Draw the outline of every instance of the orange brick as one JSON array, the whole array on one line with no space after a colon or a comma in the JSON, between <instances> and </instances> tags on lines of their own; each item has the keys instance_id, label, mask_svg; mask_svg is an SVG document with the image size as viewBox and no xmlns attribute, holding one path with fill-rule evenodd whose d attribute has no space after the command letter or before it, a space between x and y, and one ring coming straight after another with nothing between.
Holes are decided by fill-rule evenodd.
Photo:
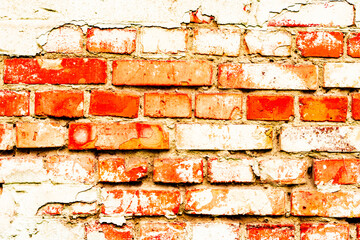
<instances>
[{"instance_id":1,"label":"orange brick","mask_svg":"<svg viewBox=\"0 0 360 240\"><path fill-rule=\"evenodd\" d=\"M64 209L64 205L60 204L59 204L53 203L55 204L47 204L39 209L37 213L35 214L38 215L42 216L45 215L49 215L53 216L54 215L58 215L62 214L62 213Z\"/></svg>"},{"instance_id":2,"label":"orange brick","mask_svg":"<svg viewBox=\"0 0 360 240\"><path fill-rule=\"evenodd\" d=\"M360 33L356 33L358 34L353 35L355 34L350 35L347 42L347 54L352 57L356 57L356 58L360 57Z\"/></svg>"},{"instance_id":3,"label":"orange brick","mask_svg":"<svg viewBox=\"0 0 360 240\"><path fill-rule=\"evenodd\" d=\"M296 43L299 50L301 51L301 55L305 57L340 57L343 53L343 42L344 38L343 33L339 32L299 32L299 35L297 36Z\"/></svg>"},{"instance_id":4,"label":"orange brick","mask_svg":"<svg viewBox=\"0 0 360 240\"><path fill-rule=\"evenodd\" d=\"M180 195L180 191L174 190L124 190L117 189L113 190L109 190L103 193L103 199L104 199L101 211L104 215L118 214L148 216L156 216L173 214L176 215L179 210L181 198Z\"/></svg>"},{"instance_id":5,"label":"orange brick","mask_svg":"<svg viewBox=\"0 0 360 240\"><path fill-rule=\"evenodd\" d=\"M312 239L321 240L327 240L331 239L342 240L348 240L350 236L349 233L349 224L344 223L333 224L335 223L302 223L300 226L300 232L301 240L314 240Z\"/></svg>"},{"instance_id":6,"label":"orange brick","mask_svg":"<svg viewBox=\"0 0 360 240\"><path fill-rule=\"evenodd\" d=\"M60 90L56 91L51 91L35 92L35 115L43 115L57 117L70 117L68 118L82 117L84 114L83 107L84 109L84 93L81 91L67 91Z\"/></svg>"},{"instance_id":7,"label":"orange brick","mask_svg":"<svg viewBox=\"0 0 360 240\"><path fill-rule=\"evenodd\" d=\"M97 84L106 82L106 73L107 65L105 60L95 59L74 58L54 59L27 59L13 58L13 59L4 59L4 83L9 84L17 84L21 83L28 84Z\"/></svg>"},{"instance_id":8,"label":"orange brick","mask_svg":"<svg viewBox=\"0 0 360 240\"><path fill-rule=\"evenodd\" d=\"M283 215L285 212L285 194L282 190L244 189L238 189L194 189L186 191L186 200L185 211L190 214L222 215Z\"/></svg>"},{"instance_id":9,"label":"orange brick","mask_svg":"<svg viewBox=\"0 0 360 240\"><path fill-rule=\"evenodd\" d=\"M248 237L249 240L269 240L273 239L282 240L294 240L295 238L295 226L293 225L280 224L276 225L266 224L257 224L255 225L247 225L247 229Z\"/></svg>"},{"instance_id":10,"label":"orange brick","mask_svg":"<svg viewBox=\"0 0 360 240\"><path fill-rule=\"evenodd\" d=\"M360 183L360 178L359 174L360 170L360 159L340 159L322 160L318 159L314 161L314 166L313 164L314 172L314 178L315 184L319 185L331 183L332 184L356 184Z\"/></svg>"},{"instance_id":11,"label":"orange brick","mask_svg":"<svg viewBox=\"0 0 360 240\"><path fill-rule=\"evenodd\" d=\"M0 150L8 150L12 149L15 145L15 132L12 124L7 124L3 123L5 124L0 124Z\"/></svg>"},{"instance_id":12,"label":"orange brick","mask_svg":"<svg viewBox=\"0 0 360 240\"><path fill-rule=\"evenodd\" d=\"M269 120L273 121L278 120L289 120L294 114L294 99L292 96L278 95L247 95L247 119L252 120Z\"/></svg>"},{"instance_id":13,"label":"orange brick","mask_svg":"<svg viewBox=\"0 0 360 240\"><path fill-rule=\"evenodd\" d=\"M191 100L189 95L181 93L144 93L144 115L151 117L171 117L190 118L192 111Z\"/></svg>"},{"instance_id":14,"label":"orange brick","mask_svg":"<svg viewBox=\"0 0 360 240\"><path fill-rule=\"evenodd\" d=\"M55 147L61 147L65 145L66 135L66 128L55 122L17 122L16 125L16 146L19 148L34 148Z\"/></svg>"},{"instance_id":15,"label":"orange brick","mask_svg":"<svg viewBox=\"0 0 360 240\"><path fill-rule=\"evenodd\" d=\"M208 94L197 94L195 102L195 116L199 118L219 119L224 120L232 120L241 118L242 110L242 94L213 93Z\"/></svg>"},{"instance_id":16,"label":"orange brick","mask_svg":"<svg viewBox=\"0 0 360 240\"><path fill-rule=\"evenodd\" d=\"M135 51L136 43L136 39L137 31L133 29L108 29L90 28L87 32L87 40L86 47L88 51L93 52L101 52L114 53L129 54Z\"/></svg>"},{"instance_id":17,"label":"orange brick","mask_svg":"<svg viewBox=\"0 0 360 240\"><path fill-rule=\"evenodd\" d=\"M55 155L47 158L46 159L44 166L51 181L57 183L91 183L95 182L95 159L91 157L81 156L75 156Z\"/></svg>"},{"instance_id":18,"label":"orange brick","mask_svg":"<svg viewBox=\"0 0 360 240\"><path fill-rule=\"evenodd\" d=\"M316 90L318 86L317 82L318 74L318 70L317 66L311 65L296 65L270 64L231 64L227 63L219 65L218 82L220 88L229 88L252 89L275 89L298 90Z\"/></svg>"},{"instance_id":19,"label":"orange brick","mask_svg":"<svg viewBox=\"0 0 360 240\"><path fill-rule=\"evenodd\" d=\"M118 60L113 62L113 84L116 85L155 86L193 86L212 85L212 66L211 62L205 61L168 61L146 60Z\"/></svg>"},{"instance_id":20,"label":"orange brick","mask_svg":"<svg viewBox=\"0 0 360 240\"><path fill-rule=\"evenodd\" d=\"M0 116L28 116L29 114L29 96L30 98L29 92L18 92L5 90L1 90L0 93Z\"/></svg>"},{"instance_id":21,"label":"orange brick","mask_svg":"<svg viewBox=\"0 0 360 240\"><path fill-rule=\"evenodd\" d=\"M141 222L140 225L140 240L168 239L169 240L186 239L186 228L187 224L183 222L167 222L169 223L163 222Z\"/></svg>"},{"instance_id":22,"label":"orange brick","mask_svg":"<svg viewBox=\"0 0 360 240\"><path fill-rule=\"evenodd\" d=\"M352 95L352 103L351 110L353 119L358 120L360 120L360 95L359 93L355 93L353 94Z\"/></svg>"},{"instance_id":23,"label":"orange brick","mask_svg":"<svg viewBox=\"0 0 360 240\"><path fill-rule=\"evenodd\" d=\"M335 96L301 96L299 98L300 108L300 112L301 120L306 121L323 121L342 122L346 122L347 109L348 101L347 97Z\"/></svg>"},{"instance_id":24,"label":"orange brick","mask_svg":"<svg viewBox=\"0 0 360 240\"><path fill-rule=\"evenodd\" d=\"M295 216L310 216L333 217L356 218L360 217L360 209L354 207L360 204L360 191L349 191L329 192L325 192L300 190L296 190L292 192L291 199L291 214Z\"/></svg>"},{"instance_id":25,"label":"orange brick","mask_svg":"<svg viewBox=\"0 0 360 240\"><path fill-rule=\"evenodd\" d=\"M153 178L154 182L175 183L201 183L203 180L203 163L202 159L155 159L154 162Z\"/></svg>"},{"instance_id":26,"label":"orange brick","mask_svg":"<svg viewBox=\"0 0 360 240\"><path fill-rule=\"evenodd\" d=\"M99 163L98 167L99 175L99 182L126 182L137 181L142 177L146 176L147 172L147 161L144 159L125 159L117 157L103 157L99 159Z\"/></svg>"},{"instance_id":27,"label":"orange brick","mask_svg":"<svg viewBox=\"0 0 360 240\"><path fill-rule=\"evenodd\" d=\"M98 236L103 236L103 238L101 239L108 240L127 240L134 239L134 233L133 226L129 224L128 224L121 226L113 225L115 224L99 223L98 221L95 221L86 223L85 227L86 239L97 239L101 238Z\"/></svg>"},{"instance_id":28,"label":"orange brick","mask_svg":"<svg viewBox=\"0 0 360 240\"><path fill-rule=\"evenodd\" d=\"M214 19L214 17L212 16L203 15L199 9L197 9L197 10L189 12L190 20L191 23L198 23L202 24L204 23L208 24L212 22Z\"/></svg>"},{"instance_id":29,"label":"orange brick","mask_svg":"<svg viewBox=\"0 0 360 240\"><path fill-rule=\"evenodd\" d=\"M169 149L169 140L168 133L163 129L162 125L137 123L127 123L123 124L118 122L107 123L70 123L69 128L69 149L77 150L84 149L97 149L110 150L119 149L123 150L140 149Z\"/></svg>"},{"instance_id":30,"label":"orange brick","mask_svg":"<svg viewBox=\"0 0 360 240\"><path fill-rule=\"evenodd\" d=\"M123 117L134 118L138 117L138 113L140 97L138 95L130 93L121 92L101 91L95 90L91 92L89 113L92 115L105 116L116 116Z\"/></svg>"}]
</instances>

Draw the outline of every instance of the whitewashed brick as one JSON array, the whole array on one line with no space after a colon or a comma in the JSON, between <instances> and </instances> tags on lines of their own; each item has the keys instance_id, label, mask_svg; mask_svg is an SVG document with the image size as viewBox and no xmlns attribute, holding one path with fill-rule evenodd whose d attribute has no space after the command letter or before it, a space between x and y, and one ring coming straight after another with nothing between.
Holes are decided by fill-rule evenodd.
<instances>
[{"instance_id":1,"label":"whitewashed brick","mask_svg":"<svg viewBox=\"0 0 360 240\"><path fill-rule=\"evenodd\" d=\"M281 150L289 152L323 151L332 152L356 152L360 151L360 139L357 137L360 136L360 127L352 126L337 126L339 127L331 126L313 127L309 126L303 127L283 127L280 136L280 144Z\"/></svg>"},{"instance_id":2,"label":"whitewashed brick","mask_svg":"<svg viewBox=\"0 0 360 240\"><path fill-rule=\"evenodd\" d=\"M299 9L299 11L284 11L276 15L270 19L268 25L271 26L343 26L341 27L349 26L354 24L354 9L352 5L344 1L345 2L321 2L306 4L302 5Z\"/></svg>"},{"instance_id":3,"label":"whitewashed brick","mask_svg":"<svg viewBox=\"0 0 360 240\"><path fill-rule=\"evenodd\" d=\"M203 150L235 150L258 149L272 149L272 127L267 127L252 125L229 125L195 124L177 124L176 129L176 145L178 149Z\"/></svg>"},{"instance_id":4,"label":"whitewashed brick","mask_svg":"<svg viewBox=\"0 0 360 240\"><path fill-rule=\"evenodd\" d=\"M77 26L64 26L52 30L47 37L47 41L43 48L45 51L49 52L72 53L82 53L83 49L83 32L81 28Z\"/></svg>"},{"instance_id":5,"label":"whitewashed brick","mask_svg":"<svg viewBox=\"0 0 360 240\"><path fill-rule=\"evenodd\" d=\"M324 66L324 87L343 88L360 88L360 63L326 63Z\"/></svg>"},{"instance_id":6,"label":"whitewashed brick","mask_svg":"<svg viewBox=\"0 0 360 240\"><path fill-rule=\"evenodd\" d=\"M283 184L296 184L305 183L305 178L308 168L308 164L307 160L303 159L260 159L259 162L259 173L261 181L268 182L273 182Z\"/></svg>"},{"instance_id":7,"label":"whitewashed brick","mask_svg":"<svg viewBox=\"0 0 360 240\"><path fill-rule=\"evenodd\" d=\"M12 124L0 124L0 150L8 150L12 149L15 145L15 131Z\"/></svg>"},{"instance_id":8,"label":"whitewashed brick","mask_svg":"<svg viewBox=\"0 0 360 240\"><path fill-rule=\"evenodd\" d=\"M193 48L195 53L204 54L219 55L238 56L240 52L240 33L238 30L224 29L196 29L194 32Z\"/></svg>"},{"instance_id":9,"label":"whitewashed brick","mask_svg":"<svg viewBox=\"0 0 360 240\"><path fill-rule=\"evenodd\" d=\"M143 28L141 31L140 43L142 52L149 53L175 53L182 52L186 51L186 46L187 38L186 40L187 31L183 29L175 29L153 28Z\"/></svg>"},{"instance_id":10,"label":"whitewashed brick","mask_svg":"<svg viewBox=\"0 0 360 240\"><path fill-rule=\"evenodd\" d=\"M192 227L192 239L201 240L216 240L220 239L233 240L239 240L239 225L224 223L197 223L199 224L194 224Z\"/></svg>"},{"instance_id":11,"label":"whitewashed brick","mask_svg":"<svg viewBox=\"0 0 360 240\"><path fill-rule=\"evenodd\" d=\"M255 182L255 178L253 173L252 166L255 163L251 160L245 159L209 159L208 164L208 173L209 181L213 183L224 182Z\"/></svg>"},{"instance_id":12,"label":"whitewashed brick","mask_svg":"<svg viewBox=\"0 0 360 240\"><path fill-rule=\"evenodd\" d=\"M289 32L281 31L257 31L256 30L247 32L244 38L247 47L250 54L259 54L265 56L290 56L291 50L291 35Z\"/></svg>"}]
</instances>

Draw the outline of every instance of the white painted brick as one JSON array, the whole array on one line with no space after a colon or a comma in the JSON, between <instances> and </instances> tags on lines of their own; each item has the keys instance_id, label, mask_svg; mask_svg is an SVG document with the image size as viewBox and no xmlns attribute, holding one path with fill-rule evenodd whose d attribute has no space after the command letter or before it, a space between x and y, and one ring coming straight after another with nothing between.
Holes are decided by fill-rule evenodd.
<instances>
[{"instance_id":1,"label":"white painted brick","mask_svg":"<svg viewBox=\"0 0 360 240\"><path fill-rule=\"evenodd\" d=\"M239 240L239 225L224 223L197 223L199 224L194 224L192 227L192 239L201 240L216 240L220 239L233 240Z\"/></svg>"},{"instance_id":2,"label":"white painted brick","mask_svg":"<svg viewBox=\"0 0 360 240\"><path fill-rule=\"evenodd\" d=\"M332 152L356 152L360 151L360 127L352 126L342 126L334 127L336 126L313 127L309 126L303 127L293 127L290 126L282 128L280 136L280 144L281 150L289 152L323 151Z\"/></svg>"},{"instance_id":3,"label":"white painted brick","mask_svg":"<svg viewBox=\"0 0 360 240\"><path fill-rule=\"evenodd\" d=\"M252 160L244 159L209 159L208 164L208 173L209 181L213 183L222 182L255 182L255 179L252 168L253 162Z\"/></svg>"},{"instance_id":4,"label":"white painted brick","mask_svg":"<svg viewBox=\"0 0 360 240\"><path fill-rule=\"evenodd\" d=\"M83 32L81 28L77 26L66 26L62 27L56 28L51 31L47 37L47 41L43 48L45 51L49 52L72 53L82 53L83 49Z\"/></svg>"},{"instance_id":5,"label":"white painted brick","mask_svg":"<svg viewBox=\"0 0 360 240\"><path fill-rule=\"evenodd\" d=\"M12 149L15 145L15 129L14 129L12 124L0 124L0 150L8 150Z\"/></svg>"},{"instance_id":6,"label":"white painted brick","mask_svg":"<svg viewBox=\"0 0 360 240\"><path fill-rule=\"evenodd\" d=\"M336 87L345 88L360 88L360 63L326 63L324 66L324 87L331 87L338 88Z\"/></svg>"},{"instance_id":7,"label":"white painted brick","mask_svg":"<svg viewBox=\"0 0 360 240\"><path fill-rule=\"evenodd\" d=\"M153 28L144 28L141 30L140 45L141 43L142 52L149 53L171 53L186 52L186 46L187 38L186 40L187 31L183 29L175 29Z\"/></svg>"},{"instance_id":8,"label":"white painted brick","mask_svg":"<svg viewBox=\"0 0 360 240\"><path fill-rule=\"evenodd\" d=\"M261 181L268 182L273 182L283 184L296 184L305 183L305 177L307 172L308 166L307 160L303 159L260 159L259 162L259 172Z\"/></svg>"},{"instance_id":9,"label":"white painted brick","mask_svg":"<svg viewBox=\"0 0 360 240\"><path fill-rule=\"evenodd\" d=\"M176 124L176 145L178 149L203 150L235 150L258 149L272 149L272 127L267 127L252 125L229 125L195 124Z\"/></svg>"},{"instance_id":10,"label":"white painted brick","mask_svg":"<svg viewBox=\"0 0 360 240\"><path fill-rule=\"evenodd\" d=\"M249 54L259 54L265 56L290 56L291 50L291 35L289 32L281 31L260 31L254 30L246 33L244 38L248 49Z\"/></svg>"},{"instance_id":11,"label":"white painted brick","mask_svg":"<svg viewBox=\"0 0 360 240\"><path fill-rule=\"evenodd\" d=\"M196 29L194 32L193 48L195 53L204 54L219 55L238 56L240 52L240 34L239 30L223 29Z\"/></svg>"}]
</instances>

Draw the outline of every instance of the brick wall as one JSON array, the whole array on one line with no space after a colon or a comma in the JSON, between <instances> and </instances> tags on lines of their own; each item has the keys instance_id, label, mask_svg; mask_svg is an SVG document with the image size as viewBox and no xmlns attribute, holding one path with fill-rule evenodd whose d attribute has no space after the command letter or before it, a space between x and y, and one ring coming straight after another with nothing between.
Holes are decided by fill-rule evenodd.
<instances>
[{"instance_id":1,"label":"brick wall","mask_svg":"<svg viewBox=\"0 0 360 240\"><path fill-rule=\"evenodd\" d=\"M358 3L354 1L220 1L133 1L89 1L80 6L67 0L44 3L16 0L0 5L0 53L0 239L19 240L106 240L131 239L212 240L216 239L237 240L360 240L360 124L360 40Z\"/></svg>"}]
</instances>

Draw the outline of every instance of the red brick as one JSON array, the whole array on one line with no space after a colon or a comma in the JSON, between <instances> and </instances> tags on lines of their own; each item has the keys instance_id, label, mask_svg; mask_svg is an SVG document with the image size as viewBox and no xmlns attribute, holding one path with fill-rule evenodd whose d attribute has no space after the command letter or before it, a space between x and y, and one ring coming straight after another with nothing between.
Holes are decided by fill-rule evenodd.
<instances>
[{"instance_id":1,"label":"red brick","mask_svg":"<svg viewBox=\"0 0 360 240\"><path fill-rule=\"evenodd\" d=\"M68 91L59 90L57 91L51 91L35 92L35 115L41 115L57 117L67 117L71 118L80 117L84 116L84 93L81 91Z\"/></svg>"},{"instance_id":2,"label":"red brick","mask_svg":"<svg viewBox=\"0 0 360 240\"><path fill-rule=\"evenodd\" d=\"M93 115L104 116L114 116L123 117L134 118L138 117L138 113L140 97L138 95L131 93L121 92L103 91L95 90L91 92L89 114Z\"/></svg>"},{"instance_id":3,"label":"red brick","mask_svg":"<svg viewBox=\"0 0 360 240\"><path fill-rule=\"evenodd\" d=\"M344 122L346 121L348 101L347 97L343 96L301 96L299 98L300 110L300 114L301 120L306 121L323 121L340 122Z\"/></svg>"},{"instance_id":4,"label":"red brick","mask_svg":"<svg viewBox=\"0 0 360 240\"><path fill-rule=\"evenodd\" d=\"M88 240L92 239L117 240L127 240L134 239L134 233L133 226L128 224L126 225L121 226L121 227L116 225L104 223L100 223L96 221L93 222L87 223L86 222L85 229L86 236Z\"/></svg>"},{"instance_id":5,"label":"red brick","mask_svg":"<svg viewBox=\"0 0 360 240\"><path fill-rule=\"evenodd\" d=\"M247 225L247 229L248 237L249 240L270 240L274 239L279 240L294 240L295 238L295 229L294 225L278 224L279 225L263 224L257 224L255 225Z\"/></svg>"},{"instance_id":6,"label":"red brick","mask_svg":"<svg viewBox=\"0 0 360 240\"><path fill-rule=\"evenodd\" d=\"M12 149L15 145L15 132L12 124L8 124L4 123L2 124L0 124L0 150L8 150Z\"/></svg>"},{"instance_id":7,"label":"red brick","mask_svg":"<svg viewBox=\"0 0 360 240\"><path fill-rule=\"evenodd\" d=\"M360 33L356 33L358 34L353 34L348 38L347 45L347 54L352 57L356 57L356 58L360 57Z\"/></svg>"},{"instance_id":8,"label":"red brick","mask_svg":"<svg viewBox=\"0 0 360 240\"><path fill-rule=\"evenodd\" d=\"M275 89L298 90L316 90L318 86L317 82L318 74L317 66L311 65L296 65L270 64L233 64L227 63L219 65L218 82L220 88L261 89Z\"/></svg>"},{"instance_id":9,"label":"red brick","mask_svg":"<svg viewBox=\"0 0 360 240\"><path fill-rule=\"evenodd\" d=\"M360 95L359 93L355 93L353 94L352 95L352 104L351 108L352 116L354 120L360 120Z\"/></svg>"},{"instance_id":10,"label":"red brick","mask_svg":"<svg viewBox=\"0 0 360 240\"><path fill-rule=\"evenodd\" d=\"M185 210L190 214L222 215L283 215L285 212L285 193L280 190L246 189L194 189L186 191L186 201Z\"/></svg>"},{"instance_id":11,"label":"red brick","mask_svg":"<svg viewBox=\"0 0 360 240\"><path fill-rule=\"evenodd\" d=\"M278 95L247 95L247 119L252 120L272 120L270 121L289 120L294 114L294 99L292 96Z\"/></svg>"},{"instance_id":12,"label":"red brick","mask_svg":"<svg viewBox=\"0 0 360 240\"><path fill-rule=\"evenodd\" d=\"M332 223L302 223L300 226L300 232L301 240L314 240L312 239L321 240L327 240L331 239L335 240L348 240L350 236L349 233L349 224L343 223L336 223L338 224Z\"/></svg>"},{"instance_id":13,"label":"red brick","mask_svg":"<svg viewBox=\"0 0 360 240\"><path fill-rule=\"evenodd\" d=\"M197 94L195 102L195 116L198 118L218 119L225 120L232 120L241 118L242 112L242 94L213 93L207 94Z\"/></svg>"},{"instance_id":14,"label":"red brick","mask_svg":"<svg viewBox=\"0 0 360 240\"><path fill-rule=\"evenodd\" d=\"M299 32L299 35L297 36L296 43L298 48L301 52L301 55L305 57L340 57L343 53L343 39L344 41L343 33L339 32Z\"/></svg>"},{"instance_id":15,"label":"red brick","mask_svg":"<svg viewBox=\"0 0 360 240\"><path fill-rule=\"evenodd\" d=\"M82 29L78 26L64 26L54 29L49 33L46 44L43 47L44 50L48 52L65 53L74 53L81 54L83 51L83 33Z\"/></svg>"},{"instance_id":16,"label":"red brick","mask_svg":"<svg viewBox=\"0 0 360 240\"><path fill-rule=\"evenodd\" d=\"M192 108L190 96L188 94L180 93L144 93L144 116L155 117L171 117L190 118L192 113Z\"/></svg>"},{"instance_id":17,"label":"red brick","mask_svg":"<svg viewBox=\"0 0 360 240\"><path fill-rule=\"evenodd\" d=\"M98 169L99 173L99 182L126 182L137 181L142 177L146 176L147 172L147 161L144 159L125 159L117 157L103 157L99 159Z\"/></svg>"},{"instance_id":18,"label":"red brick","mask_svg":"<svg viewBox=\"0 0 360 240\"><path fill-rule=\"evenodd\" d=\"M39 209L37 213L35 214L38 215L42 216L45 215L52 215L50 216L58 215L62 214L62 213L64 209L64 205L63 204L59 204L53 203L51 204L47 204Z\"/></svg>"},{"instance_id":19,"label":"red brick","mask_svg":"<svg viewBox=\"0 0 360 240\"><path fill-rule=\"evenodd\" d=\"M223 223L219 222L215 223L216 222L213 222L209 223L201 223L193 224L192 227L192 239L201 240L215 240L219 239L234 240L240 240L240 233L239 235L240 229L239 224Z\"/></svg>"},{"instance_id":20,"label":"red brick","mask_svg":"<svg viewBox=\"0 0 360 240\"><path fill-rule=\"evenodd\" d=\"M181 199L180 192L176 190L124 190L117 189L113 190L109 190L102 194L104 199L101 211L104 215L118 214L147 216L174 215L178 213Z\"/></svg>"},{"instance_id":21,"label":"red brick","mask_svg":"<svg viewBox=\"0 0 360 240\"><path fill-rule=\"evenodd\" d=\"M148 85L153 86L193 86L212 85L212 66L211 62L205 61L168 61L146 60L118 60L113 62L113 85L127 85L144 86Z\"/></svg>"},{"instance_id":22,"label":"red brick","mask_svg":"<svg viewBox=\"0 0 360 240\"><path fill-rule=\"evenodd\" d=\"M86 47L88 51L93 52L101 52L114 53L129 54L135 51L136 43L136 30L132 29L108 29L90 28L87 32L87 40Z\"/></svg>"},{"instance_id":23,"label":"red brick","mask_svg":"<svg viewBox=\"0 0 360 240\"><path fill-rule=\"evenodd\" d=\"M187 224L183 222L166 222L168 223L162 222L141 222L140 225L140 240L152 240L156 239L173 240L179 240L186 239L186 226Z\"/></svg>"},{"instance_id":24,"label":"red brick","mask_svg":"<svg viewBox=\"0 0 360 240\"><path fill-rule=\"evenodd\" d=\"M314 178L315 184L319 185L331 183L329 184L356 184L360 183L360 178L359 174L360 170L360 159L338 159L324 160L316 159L313 166L314 170Z\"/></svg>"},{"instance_id":25,"label":"red brick","mask_svg":"<svg viewBox=\"0 0 360 240\"><path fill-rule=\"evenodd\" d=\"M203 180L203 163L202 159L155 159L154 162L153 178L154 182L175 183L201 183Z\"/></svg>"},{"instance_id":26,"label":"red brick","mask_svg":"<svg viewBox=\"0 0 360 240\"><path fill-rule=\"evenodd\" d=\"M105 60L95 59L72 58L56 59L25 59L15 58L13 59L8 59L4 60L4 83L9 84L17 84L21 83L30 84L97 84L106 82L106 73L107 65Z\"/></svg>"},{"instance_id":27,"label":"red brick","mask_svg":"<svg viewBox=\"0 0 360 240\"><path fill-rule=\"evenodd\" d=\"M0 90L0 116L28 116L29 114L29 96L30 98L29 92L19 92L4 90Z\"/></svg>"},{"instance_id":28,"label":"red brick","mask_svg":"<svg viewBox=\"0 0 360 240\"><path fill-rule=\"evenodd\" d=\"M106 123L70 123L69 128L69 149L77 150L84 149L115 150L116 149L124 150L139 149L169 149L169 138L168 133L164 130L162 125L137 123L130 123L108 122Z\"/></svg>"},{"instance_id":29,"label":"red brick","mask_svg":"<svg viewBox=\"0 0 360 240\"><path fill-rule=\"evenodd\" d=\"M295 216L310 216L333 217L337 217L356 218L360 217L360 209L354 206L359 206L360 202L360 191L350 191L328 192L323 192L308 190L310 191L302 190L297 190L292 192L291 199L291 214Z\"/></svg>"},{"instance_id":30,"label":"red brick","mask_svg":"<svg viewBox=\"0 0 360 240\"><path fill-rule=\"evenodd\" d=\"M238 183L247 182L255 182L255 179L252 168L253 161L246 159L220 159L214 158L208 160L208 180L212 183L225 183L234 182Z\"/></svg>"},{"instance_id":31,"label":"red brick","mask_svg":"<svg viewBox=\"0 0 360 240\"><path fill-rule=\"evenodd\" d=\"M69 156L61 155L63 156L56 155L47 157L44 165L46 170L49 177L52 182L61 183L93 183L95 180L95 159L91 157L83 156Z\"/></svg>"},{"instance_id":32,"label":"red brick","mask_svg":"<svg viewBox=\"0 0 360 240\"><path fill-rule=\"evenodd\" d=\"M16 122L16 146L19 148L34 148L55 147L61 147L65 145L66 135L66 128L55 122Z\"/></svg>"},{"instance_id":33,"label":"red brick","mask_svg":"<svg viewBox=\"0 0 360 240\"><path fill-rule=\"evenodd\" d=\"M199 9L197 9L197 10L189 12L190 20L191 23L198 23L202 24L204 23L208 24L212 22L214 19L214 17L212 16L203 15Z\"/></svg>"}]
</instances>

